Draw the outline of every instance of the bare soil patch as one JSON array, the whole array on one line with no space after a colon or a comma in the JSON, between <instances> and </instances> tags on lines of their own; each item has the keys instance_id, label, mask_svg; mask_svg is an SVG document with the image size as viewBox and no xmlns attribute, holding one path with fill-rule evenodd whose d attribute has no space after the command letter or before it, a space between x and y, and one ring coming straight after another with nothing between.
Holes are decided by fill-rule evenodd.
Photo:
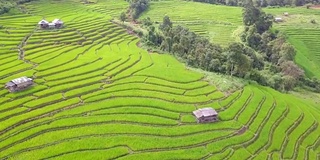
<instances>
[{"instance_id":1,"label":"bare soil patch","mask_svg":"<svg viewBox=\"0 0 320 160\"><path fill-rule=\"evenodd\" d=\"M236 134L240 135L246 132L248 128L246 127L248 126L244 126L236 132L238 133Z\"/></svg>"},{"instance_id":2,"label":"bare soil patch","mask_svg":"<svg viewBox=\"0 0 320 160\"><path fill-rule=\"evenodd\" d=\"M320 9L320 5L313 5L315 6L311 6L310 9Z\"/></svg>"}]
</instances>

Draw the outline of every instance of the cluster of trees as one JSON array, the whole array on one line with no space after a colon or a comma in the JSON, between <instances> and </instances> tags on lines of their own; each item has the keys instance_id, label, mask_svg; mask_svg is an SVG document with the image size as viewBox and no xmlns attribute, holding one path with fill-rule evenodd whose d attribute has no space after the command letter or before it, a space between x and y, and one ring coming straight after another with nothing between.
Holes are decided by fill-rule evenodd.
<instances>
[{"instance_id":1,"label":"cluster of trees","mask_svg":"<svg viewBox=\"0 0 320 160\"><path fill-rule=\"evenodd\" d=\"M3 0L1 0L0 3L0 14L6 13L7 12L14 6L12 2Z\"/></svg>"},{"instance_id":2,"label":"cluster of trees","mask_svg":"<svg viewBox=\"0 0 320 160\"><path fill-rule=\"evenodd\" d=\"M311 3L315 4L319 4L320 2L320 0L254 0L254 4L257 6L261 7L274 6L302 6L306 4L311 4ZM242 6L245 4L245 0L194 0L192 1L207 3L216 4L220 4L232 6Z\"/></svg>"},{"instance_id":3,"label":"cluster of trees","mask_svg":"<svg viewBox=\"0 0 320 160\"><path fill-rule=\"evenodd\" d=\"M0 0L0 14L6 13L9 12L10 9L14 7L18 4L21 4L32 1L33 0Z\"/></svg>"},{"instance_id":4,"label":"cluster of trees","mask_svg":"<svg viewBox=\"0 0 320 160\"><path fill-rule=\"evenodd\" d=\"M34 0L15 0L17 4L21 4L33 1Z\"/></svg>"},{"instance_id":5,"label":"cluster of trees","mask_svg":"<svg viewBox=\"0 0 320 160\"><path fill-rule=\"evenodd\" d=\"M127 0L130 4L129 11L128 9L129 14L133 20L137 19L141 13L148 9L149 5L149 0ZM123 12L122 15L124 14Z\"/></svg>"},{"instance_id":6,"label":"cluster of trees","mask_svg":"<svg viewBox=\"0 0 320 160\"><path fill-rule=\"evenodd\" d=\"M148 33L144 36L143 40L147 45L159 48L163 51L171 53L183 60L190 66L197 67L209 71L227 74L256 81L260 84L272 87L278 90L287 91L292 89L298 85L306 85L320 92L320 82L315 79L309 79L304 76L304 71L297 66L294 62L295 50L292 45L286 42L286 38L283 34L276 32L271 32L272 23L273 17L263 12L254 6L252 0L248 0L243 11L243 19L245 26L245 30L241 36L242 42L237 42L231 43L228 47L224 48L216 44L211 43L209 40L198 35L186 28L181 26L173 26L168 16L165 16L162 22L157 29L149 18L145 19L141 22L148 29Z\"/></svg>"},{"instance_id":7,"label":"cluster of trees","mask_svg":"<svg viewBox=\"0 0 320 160\"><path fill-rule=\"evenodd\" d=\"M259 8L255 7L252 0L248 0L244 6L243 17L243 21L245 25L245 30L241 37L243 43L253 49L255 53L261 57L264 63L264 67L253 65L250 74L245 77L256 81L263 85L267 85L277 89L286 90L291 90L302 82L309 82L304 84L307 85L317 85L317 81L311 80L305 77L304 72L301 68L294 63L294 59L296 52L293 46L286 41L286 37L280 32L271 32L270 29L272 26L272 22L273 18L272 15L262 12ZM314 82L313 84L310 83Z\"/></svg>"}]
</instances>

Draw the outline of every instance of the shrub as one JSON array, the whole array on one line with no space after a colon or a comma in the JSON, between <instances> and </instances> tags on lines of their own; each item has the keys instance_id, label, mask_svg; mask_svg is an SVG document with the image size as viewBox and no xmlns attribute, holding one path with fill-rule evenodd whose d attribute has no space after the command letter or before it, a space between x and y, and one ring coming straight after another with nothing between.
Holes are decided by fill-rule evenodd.
<instances>
[{"instance_id":1,"label":"shrub","mask_svg":"<svg viewBox=\"0 0 320 160\"><path fill-rule=\"evenodd\" d=\"M307 4L306 7L307 9L311 9L309 8L312 7L312 4Z\"/></svg>"},{"instance_id":2,"label":"shrub","mask_svg":"<svg viewBox=\"0 0 320 160\"><path fill-rule=\"evenodd\" d=\"M310 22L310 23L315 24L316 24L316 23L315 19L311 19Z\"/></svg>"}]
</instances>

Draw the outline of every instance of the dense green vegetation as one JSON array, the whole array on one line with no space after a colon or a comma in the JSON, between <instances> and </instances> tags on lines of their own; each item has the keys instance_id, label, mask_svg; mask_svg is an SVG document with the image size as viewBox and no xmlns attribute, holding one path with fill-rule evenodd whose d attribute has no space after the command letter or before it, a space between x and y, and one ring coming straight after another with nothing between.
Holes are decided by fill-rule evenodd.
<instances>
[{"instance_id":1,"label":"dense green vegetation","mask_svg":"<svg viewBox=\"0 0 320 160\"><path fill-rule=\"evenodd\" d=\"M0 14L2 14L8 12L13 6L13 4L7 1L0 1Z\"/></svg>"},{"instance_id":2,"label":"dense green vegetation","mask_svg":"<svg viewBox=\"0 0 320 160\"><path fill-rule=\"evenodd\" d=\"M148 9L149 5L149 1L147 0L126 0L130 2L130 6L128 12L130 13L128 13L132 19L137 19L139 17L141 13Z\"/></svg>"},{"instance_id":3,"label":"dense green vegetation","mask_svg":"<svg viewBox=\"0 0 320 160\"><path fill-rule=\"evenodd\" d=\"M16 7L17 4L21 4L32 1L33 0L0 0L0 14L6 13L10 11L9 10L15 7Z\"/></svg>"},{"instance_id":4,"label":"dense green vegetation","mask_svg":"<svg viewBox=\"0 0 320 160\"><path fill-rule=\"evenodd\" d=\"M171 53L182 59L190 66L201 68L208 71L218 72L256 81L260 84L269 86L278 90L286 91L291 90L298 85L312 87L313 91L320 92L320 81L316 79L310 79L304 76L304 72L294 63L294 59L296 52L293 46L287 42L285 36L280 33L275 33L270 30L273 23L273 16L262 11L254 5L252 1L248 1L243 12L243 22L245 26L243 33L241 35L241 42L231 43L227 47L223 48L216 44L209 41L186 28L179 25L173 26L169 17L165 16L162 23L158 26L153 23L152 18L147 18L142 20L142 24L148 31L144 38L144 42L149 46L158 48L163 51Z\"/></svg>"},{"instance_id":5,"label":"dense green vegetation","mask_svg":"<svg viewBox=\"0 0 320 160\"><path fill-rule=\"evenodd\" d=\"M12 15L0 15L0 22L3 26L0 30L0 82L2 86L10 80L22 76L34 77L36 84L30 89L14 93L10 93L2 87L0 91L0 159L116 159L268 159L318 159L320 151L319 124L320 111L315 100L304 99L288 94L283 94L269 88L256 85L248 85L231 93L225 94L214 84L222 79L211 79L203 74L189 70L185 65L178 62L172 55L149 52L138 47L139 38L127 33L125 29L110 22L113 17L117 17L130 6L126 1L108 0L100 0L93 4L83 4L76 0L39 0L21 5L31 14L19 13ZM215 108L219 113L219 123L197 124L191 113L195 109L209 106ZM64 28L56 30L41 30L36 28L37 23L44 17L50 21L59 16L65 23ZM24 49L21 61L18 58L17 48ZM226 79L221 83L233 83ZM164 30L168 26L161 26Z\"/></svg>"},{"instance_id":6,"label":"dense green vegetation","mask_svg":"<svg viewBox=\"0 0 320 160\"><path fill-rule=\"evenodd\" d=\"M320 56L319 50L320 51L318 43L319 39L319 31L318 31L320 19L320 15L319 10L302 8L283 8L263 9L267 12L272 14L277 17L282 17L285 21L281 23L277 23L273 26L277 29L285 33L289 41L295 48L297 52L295 58L295 62L304 69L306 74L310 77L315 77L319 79L320 77L320 61L319 54ZM288 16L283 15L284 12L288 12ZM311 23L311 20L315 20L317 23Z\"/></svg>"}]
</instances>

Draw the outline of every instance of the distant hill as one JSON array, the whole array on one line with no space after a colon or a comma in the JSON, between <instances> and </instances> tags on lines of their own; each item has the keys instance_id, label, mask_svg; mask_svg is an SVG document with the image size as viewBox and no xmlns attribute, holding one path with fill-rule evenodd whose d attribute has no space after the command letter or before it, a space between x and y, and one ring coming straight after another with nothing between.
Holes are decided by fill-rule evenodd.
<instances>
[{"instance_id":1,"label":"distant hill","mask_svg":"<svg viewBox=\"0 0 320 160\"><path fill-rule=\"evenodd\" d=\"M12 8L18 4L20 4L32 1L33 0L0 0L0 14L2 14L7 12Z\"/></svg>"}]
</instances>

